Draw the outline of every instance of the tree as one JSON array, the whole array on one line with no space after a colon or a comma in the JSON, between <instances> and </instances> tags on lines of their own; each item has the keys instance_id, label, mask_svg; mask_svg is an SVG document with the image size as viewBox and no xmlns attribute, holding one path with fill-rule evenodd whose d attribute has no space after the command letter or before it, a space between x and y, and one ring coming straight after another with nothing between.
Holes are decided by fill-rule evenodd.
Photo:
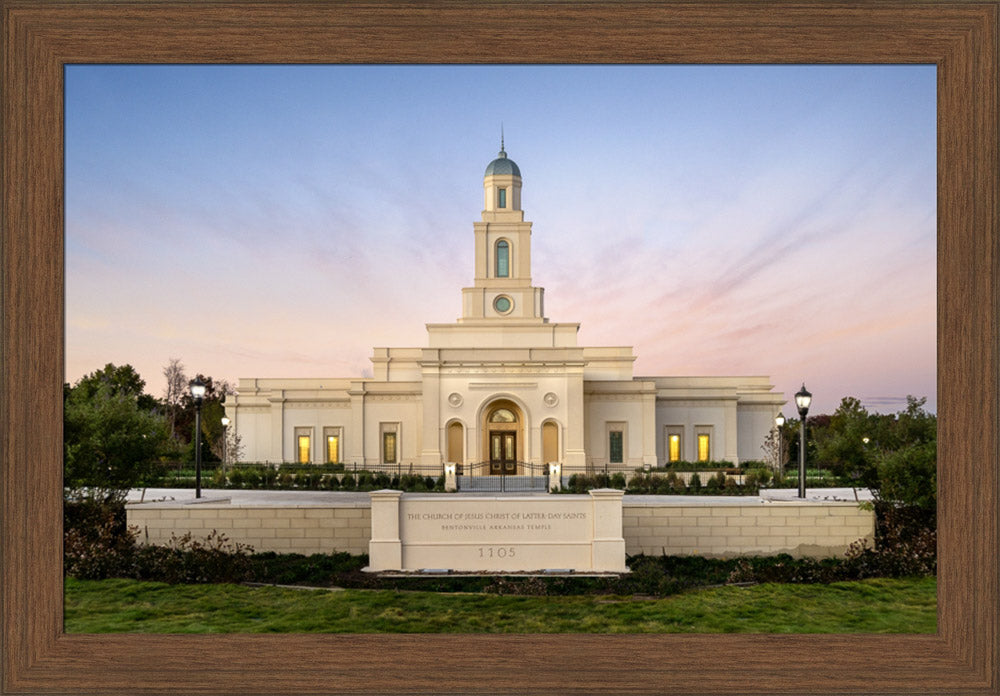
<instances>
[{"instance_id":1,"label":"tree","mask_svg":"<svg viewBox=\"0 0 1000 696\"><path fill-rule=\"evenodd\" d=\"M878 445L873 443L874 432L871 417L859 400L853 397L844 397L835 412L829 418L828 426L813 433L813 438L816 444L815 462L819 467L828 469L837 476L846 476L862 485L871 486L877 483L872 452Z\"/></svg>"},{"instance_id":2,"label":"tree","mask_svg":"<svg viewBox=\"0 0 1000 696\"><path fill-rule=\"evenodd\" d=\"M136 399L141 408L150 410L158 408L158 403L154 398L144 393L145 382L131 365L116 366L112 363L107 363L104 368L95 371L81 378L72 389L80 391L81 396L88 397L96 393L102 386L106 386L112 395L123 395L132 397ZM64 397L68 391L67 387L64 391Z\"/></svg>"},{"instance_id":3,"label":"tree","mask_svg":"<svg viewBox=\"0 0 1000 696\"><path fill-rule=\"evenodd\" d=\"M178 358L170 358L168 363L163 369L163 374L166 380L166 385L164 393L164 401L166 408L171 437L176 440L177 436L176 422L178 413L182 409L183 398L188 390L188 380L184 372L184 366Z\"/></svg>"},{"instance_id":4,"label":"tree","mask_svg":"<svg viewBox=\"0 0 1000 696\"><path fill-rule=\"evenodd\" d=\"M930 511L936 510L936 442L930 442L909 444L900 449L886 453L879 458L878 467L878 477L879 481L878 496L880 500L916 507Z\"/></svg>"},{"instance_id":5,"label":"tree","mask_svg":"<svg viewBox=\"0 0 1000 696\"><path fill-rule=\"evenodd\" d=\"M224 414L224 404L226 396L236 392L227 380L217 380L199 373L196 377L205 384L205 395L201 403L202 461L220 461L222 456L222 440L223 428L220 420ZM177 413L176 426L178 438L184 440L189 446L185 457L190 461L194 461L194 427L196 406L185 384L185 391L180 400L182 409Z\"/></svg>"},{"instance_id":6,"label":"tree","mask_svg":"<svg viewBox=\"0 0 1000 696\"><path fill-rule=\"evenodd\" d=\"M224 466L227 464L241 461L244 450L244 446L242 442L242 436L238 434L234 428L227 429L226 444L224 455Z\"/></svg>"},{"instance_id":7,"label":"tree","mask_svg":"<svg viewBox=\"0 0 1000 696\"><path fill-rule=\"evenodd\" d=\"M877 500L896 505L932 510L936 501L936 417L923 409L926 399L907 396L907 407L897 414L872 414L867 412L857 398L845 397L833 415L826 417L826 425L809 418L811 439L815 444L815 458L808 459L838 475L850 478L855 485L869 488Z\"/></svg>"},{"instance_id":8,"label":"tree","mask_svg":"<svg viewBox=\"0 0 1000 696\"><path fill-rule=\"evenodd\" d=\"M764 461L771 470L775 480L780 480L782 476L782 460L781 455L786 443L780 441L779 435L780 431L777 426L769 432L761 447L764 457Z\"/></svg>"},{"instance_id":9,"label":"tree","mask_svg":"<svg viewBox=\"0 0 1000 696\"><path fill-rule=\"evenodd\" d=\"M138 485L155 467L157 459L168 437L166 423L156 407L156 400L142 392L144 382L130 365L116 367L109 363L104 369L86 376L65 392L64 413L64 440L65 460L64 483L74 498L86 497L102 502L122 501L129 489Z\"/></svg>"},{"instance_id":10,"label":"tree","mask_svg":"<svg viewBox=\"0 0 1000 696\"><path fill-rule=\"evenodd\" d=\"M926 398L918 398L908 395L906 408L885 424L886 434L881 437L888 446L881 447L876 457L878 487L875 493L879 500L933 512L936 507L936 416L925 411Z\"/></svg>"}]
</instances>

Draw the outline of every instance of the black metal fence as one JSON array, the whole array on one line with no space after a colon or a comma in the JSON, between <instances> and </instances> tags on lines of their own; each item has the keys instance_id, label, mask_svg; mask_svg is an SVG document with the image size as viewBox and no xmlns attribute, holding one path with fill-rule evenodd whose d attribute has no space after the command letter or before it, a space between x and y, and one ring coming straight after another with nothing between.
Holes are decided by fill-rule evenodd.
<instances>
[{"instance_id":1,"label":"black metal fence","mask_svg":"<svg viewBox=\"0 0 1000 696\"><path fill-rule=\"evenodd\" d=\"M498 463L486 461L461 465L455 480L459 491L492 492L524 492L547 491L549 484L549 470L547 464L524 462L510 462Z\"/></svg>"}]
</instances>

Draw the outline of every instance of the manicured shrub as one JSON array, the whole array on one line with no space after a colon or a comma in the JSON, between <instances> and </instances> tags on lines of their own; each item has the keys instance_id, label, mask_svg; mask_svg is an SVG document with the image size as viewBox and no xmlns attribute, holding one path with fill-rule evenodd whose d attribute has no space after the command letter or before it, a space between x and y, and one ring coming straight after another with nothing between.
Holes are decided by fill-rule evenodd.
<instances>
[{"instance_id":1,"label":"manicured shrub","mask_svg":"<svg viewBox=\"0 0 1000 696\"><path fill-rule=\"evenodd\" d=\"M129 529L126 524L124 504L86 499L81 501L64 502L64 571L67 575L81 579L98 579L126 576L131 566L137 528Z\"/></svg>"},{"instance_id":2,"label":"manicured shrub","mask_svg":"<svg viewBox=\"0 0 1000 696\"><path fill-rule=\"evenodd\" d=\"M754 488L758 488L763 485L765 485L771 480L772 474L770 470L766 468L755 468L748 471L744 479L746 487Z\"/></svg>"},{"instance_id":3,"label":"manicured shrub","mask_svg":"<svg viewBox=\"0 0 1000 696\"><path fill-rule=\"evenodd\" d=\"M284 471L278 474L276 482L277 487L281 489L292 489L294 480L293 475L286 471Z\"/></svg>"},{"instance_id":4,"label":"manicured shrub","mask_svg":"<svg viewBox=\"0 0 1000 696\"><path fill-rule=\"evenodd\" d=\"M637 494L648 493L650 488L651 478L651 474L637 473L628 482L627 492Z\"/></svg>"},{"instance_id":5,"label":"manicured shrub","mask_svg":"<svg viewBox=\"0 0 1000 696\"><path fill-rule=\"evenodd\" d=\"M691 492L696 493L700 492L702 488L702 483L699 475L696 471L690 478L688 482L688 487Z\"/></svg>"},{"instance_id":6,"label":"manicured shrub","mask_svg":"<svg viewBox=\"0 0 1000 696\"><path fill-rule=\"evenodd\" d=\"M229 481L232 488L238 489L243 487L244 477L244 472L240 469L237 468L232 470L229 476Z\"/></svg>"},{"instance_id":7,"label":"manicured shrub","mask_svg":"<svg viewBox=\"0 0 1000 696\"><path fill-rule=\"evenodd\" d=\"M434 478L430 476L426 476L424 479L424 485L427 490L430 491L434 490L436 484ZM443 477L441 483L443 489Z\"/></svg>"},{"instance_id":8,"label":"manicured shrub","mask_svg":"<svg viewBox=\"0 0 1000 696\"><path fill-rule=\"evenodd\" d=\"M253 469L248 469L244 475L244 487L250 489L254 489L259 487L261 482L261 474L259 470Z\"/></svg>"},{"instance_id":9,"label":"manicured shrub","mask_svg":"<svg viewBox=\"0 0 1000 696\"><path fill-rule=\"evenodd\" d=\"M268 488L272 488L276 485L278 474L276 470L272 467L269 466L262 469L261 477L262 485Z\"/></svg>"},{"instance_id":10,"label":"manicured shrub","mask_svg":"<svg viewBox=\"0 0 1000 696\"><path fill-rule=\"evenodd\" d=\"M711 476L708 480L705 486L705 492L711 494L717 494L720 492L722 484L724 483L724 475L721 483L718 476Z\"/></svg>"},{"instance_id":11,"label":"manicured shrub","mask_svg":"<svg viewBox=\"0 0 1000 696\"><path fill-rule=\"evenodd\" d=\"M354 477L351 473L346 473L341 479L340 484L342 489L347 491L354 490L356 486L356 482Z\"/></svg>"},{"instance_id":12,"label":"manicured shrub","mask_svg":"<svg viewBox=\"0 0 1000 696\"><path fill-rule=\"evenodd\" d=\"M236 543L231 543L225 535L212 530L203 541L196 539L189 533L179 537L173 535L168 546L141 545L135 548L131 572L127 577L171 583L239 583L253 579L253 568L250 555L253 551L252 547Z\"/></svg>"},{"instance_id":13,"label":"manicured shrub","mask_svg":"<svg viewBox=\"0 0 1000 696\"><path fill-rule=\"evenodd\" d=\"M611 478L610 483L610 487L622 490L626 489L626 481L625 474L621 472L616 472Z\"/></svg>"},{"instance_id":14,"label":"manicured shrub","mask_svg":"<svg viewBox=\"0 0 1000 696\"><path fill-rule=\"evenodd\" d=\"M388 488L391 484L391 480L388 474L384 472L380 472L374 475L374 486L379 489L384 489Z\"/></svg>"}]
</instances>

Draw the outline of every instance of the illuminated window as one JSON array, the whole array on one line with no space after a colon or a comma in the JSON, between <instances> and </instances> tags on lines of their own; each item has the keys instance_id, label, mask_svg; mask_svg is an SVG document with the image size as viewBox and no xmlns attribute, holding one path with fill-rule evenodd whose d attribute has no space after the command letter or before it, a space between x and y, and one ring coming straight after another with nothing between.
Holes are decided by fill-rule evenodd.
<instances>
[{"instance_id":1,"label":"illuminated window","mask_svg":"<svg viewBox=\"0 0 1000 696\"><path fill-rule=\"evenodd\" d=\"M502 240L496 244L496 277L509 277L509 257L510 251L508 241Z\"/></svg>"},{"instance_id":2,"label":"illuminated window","mask_svg":"<svg viewBox=\"0 0 1000 696\"><path fill-rule=\"evenodd\" d=\"M506 208L506 189L498 189L498 208Z\"/></svg>"},{"instance_id":3,"label":"illuminated window","mask_svg":"<svg viewBox=\"0 0 1000 696\"><path fill-rule=\"evenodd\" d=\"M680 453L681 447L681 439L679 434L670 434L668 437L668 461L673 462L680 461L681 457Z\"/></svg>"},{"instance_id":4,"label":"illuminated window","mask_svg":"<svg viewBox=\"0 0 1000 696\"><path fill-rule=\"evenodd\" d=\"M383 463L397 463L397 437L395 432L383 432Z\"/></svg>"},{"instance_id":5,"label":"illuminated window","mask_svg":"<svg viewBox=\"0 0 1000 696\"><path fill-rule=\"evenodd\" d=\"M327 435L327 453L326 461L329 463L340 463L340 439L339 435Z\"/></svg>"},{"instance_id":6,"label":"illuminated window","mask_svg":"<svg viewBox=\"0 0 1000 696\"><path fill-rule=\"evenodd\" d=\"M303 464L310 463L310 436L306 435L298 435L298 453L297 462Z\"/></svg>"},{"instance_id":7,"label":"illuminated window","mask_svg":"<svg viewBox=\"0 0 1000 696\"><path fill-rule=\"evenodd\" d=\"M697 438L698 442L698 462L706 462L710 460L710 436L707 434L699 434Z\"/></svg>"},{"instance_id":8,"label":"illuminated window","mask_svg":"<svg viewBox=\"0 0 1000 696\"><path fill-rule=\"evenodd\" d=\"M623 463L623 432L621 431L612 430L609 434L609 459L610 463Z\"/></svg>"}]
</instances>

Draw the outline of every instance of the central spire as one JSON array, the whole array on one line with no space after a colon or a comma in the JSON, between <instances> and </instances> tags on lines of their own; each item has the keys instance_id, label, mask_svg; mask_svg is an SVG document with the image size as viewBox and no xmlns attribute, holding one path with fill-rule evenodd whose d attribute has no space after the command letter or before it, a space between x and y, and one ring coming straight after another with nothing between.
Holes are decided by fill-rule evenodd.
<instances>
[{"instance_id":1,"label":"central spire","mask_svg":"<svg viewBox=\"0 0 1000 696\"><path fill-rule=\"evenodd\" d=\"M543 288L532 286L530 261L531 223L524 220L524 213L521 207L522 177L517 164L506 156L504 130L501 122L501 139L499 156L489 163L483 176L484 204L481 222L474 223L475 247L475 279L473 288L463 288L463 311L462 322L493 321L508 323L547 323L543 311Z\"/></svg>"}]
</instances>

